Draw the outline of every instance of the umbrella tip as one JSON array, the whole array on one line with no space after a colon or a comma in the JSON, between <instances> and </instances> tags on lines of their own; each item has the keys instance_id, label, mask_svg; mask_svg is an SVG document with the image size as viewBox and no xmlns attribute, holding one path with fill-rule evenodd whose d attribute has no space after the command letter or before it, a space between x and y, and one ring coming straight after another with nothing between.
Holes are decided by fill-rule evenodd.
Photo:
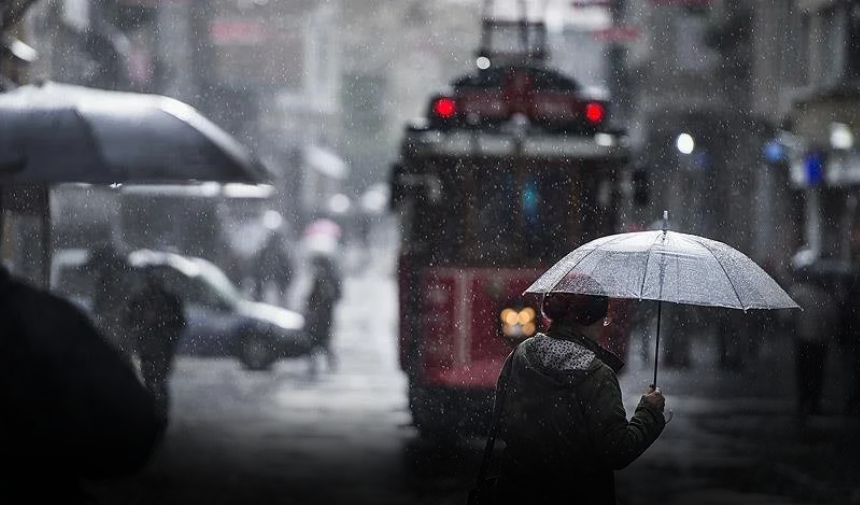
<instances>
[{"instance_id":1,"label":"umbrella tip","mask_svg":"<svg viewBox=\"0 0 860 505\"><path fill-rule=\"evenodd\" d=\"M663 226L662 230L664 234L667 232L668 228L668 210L664 210L663 213Z\"/></svg>"}]
</instances>

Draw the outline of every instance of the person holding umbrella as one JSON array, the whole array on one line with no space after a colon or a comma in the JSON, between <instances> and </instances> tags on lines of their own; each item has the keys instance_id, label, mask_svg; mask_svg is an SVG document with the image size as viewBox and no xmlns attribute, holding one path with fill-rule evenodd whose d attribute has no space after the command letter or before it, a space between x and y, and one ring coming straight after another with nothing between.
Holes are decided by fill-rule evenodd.
<instances>
[{"instance_id":1,"label":"person holding umbrella","mask_svg":"<svg viewBox=\"0 0 860 505\"><path fill-rule=\"evenodd\" d=\"M622 233L602 237L580 246L555 263L523 292L543 296L543 311L552 322L547 331L521 343L509 357L500 375L496 393L497 403L475 489L469 494L473 504L492 494L502 503L560 502L598 504L615 504L614 470L630 464L655 441L665 426L665 401L657 386L662 304L668 303L739 309L790 309L799 307L772 277L745 255L723 243L702 237L668 231L668 212L664 211L662 230ZM608 298L657 301L653 382L648 393L643 396L631 421L627 420L616 375L622 362L595 344L602 324L609 324L606 318ZM498 480L484 479L497 430L507 443Z\"/></svg>"},{"instance_id":2,"label":"person holding umbrella","mask_svg":"<svg viewBox=\"0 0 860 505\"><path fill-rule=\"evenodd\" d=\"M529 503L561 503L616 504L614 470L626 467L640 456L661 434L666 424L663 414L666 401L660 390L652 387L641 399L632 418L627 420L616 373L624 366L620 359L597 344L603 326L607 324L608 297L562 293L544 296L542 310L551 323L547 331L525 341L516 348L504 365L497 390L497 402L503 402L499 423L499 437L506 442L496 489L497 502L522 505Z\"/></svg>"}]
</instances>

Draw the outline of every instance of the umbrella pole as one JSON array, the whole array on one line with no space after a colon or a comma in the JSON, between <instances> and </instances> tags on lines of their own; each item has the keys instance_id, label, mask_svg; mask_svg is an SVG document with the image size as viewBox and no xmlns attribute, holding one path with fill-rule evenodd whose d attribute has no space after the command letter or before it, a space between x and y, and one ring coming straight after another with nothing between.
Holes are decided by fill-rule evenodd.
<instances>
[{"instance_id":1,"label":"umbrella pole","mask_svg":"<svg viewBox=\"0 0 860 505\"><path fill-rule=\"evenodd\" d=\"M662 305L662 301L658 301L657 322L655 344L654 367L654 377L653 382L651 386L656 389L658 368L660 341L660 329L661 319Z\"/></svg>"}]
</instances>

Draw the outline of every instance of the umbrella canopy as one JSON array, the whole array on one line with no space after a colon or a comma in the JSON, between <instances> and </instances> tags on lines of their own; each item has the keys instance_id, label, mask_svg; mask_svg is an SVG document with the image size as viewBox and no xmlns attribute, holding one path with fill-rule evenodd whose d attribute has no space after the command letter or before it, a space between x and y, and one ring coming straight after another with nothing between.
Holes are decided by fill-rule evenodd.
<instances>
[{"instance_id":1,"label":"umbrella canopy","mask_svg":"<svg viewBox=\"0 0 860 505\"><path fill-rule=\"evenodd\" d=\"M23 86L0 96L0 183L45 183L78 182L102 184L123 183L170 183L204 181L255 183L269 182L271 175L261 162L253 157L238 141L187 104L164 96L109 91L48 82L43 84Z\"/></svg>"},{"instance_id":2,"label":"umbrella canopy","mask_svg":"<svg viewBox=\"0 0 860 505\"><path fill-rule=\"evenodd\" d=\"M786 292L761 268L747 256L723 243L698 236L667 231L668 214L664 211L663 230L616 234L594 240L574 250L554 265L526 289L525 293L573 293L658 301L655 347L659 350L660 327L662 302L742 309L766 309L799 308ZM657 384L658 360L655 352L653 387Z\"/></svg>"},{"instance_id":3,"label":"umbrella canopy","mask_svg":"<svg viewBox=\"0 0 860 505\"><path fill-rule=\"evenodd\" d=\"M744 254L723 243L698 236L668 231L658 230L611 235L594 240L576 249L559 261L527 288L526 293L540 293L559 292L606 295L610 297L662 301L685 304L742 309L774 309L799 307L785 291L760 267ZM593 283L582 282L589 277L597 281L602 292L593 293Z\"/></svg>"}]
</instances>

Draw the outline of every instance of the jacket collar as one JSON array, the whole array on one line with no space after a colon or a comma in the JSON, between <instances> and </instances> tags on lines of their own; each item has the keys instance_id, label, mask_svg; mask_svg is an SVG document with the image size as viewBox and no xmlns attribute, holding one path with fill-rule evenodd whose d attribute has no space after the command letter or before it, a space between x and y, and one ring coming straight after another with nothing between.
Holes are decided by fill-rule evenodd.
<instances>
[{"instance_id":1,"label":"jacket collar","mask_svg":"<svg viewBox=\"0 0 860 505\"><path fill-rule=\"evenodd\" d=\"M583 335L575 328L571 326L556 323L552 323L545 333L550 337L575 342L580 345L593 352L604 363L617 373L624 367L624 361L615 354Z\"/></svg>"}]
</instances>

